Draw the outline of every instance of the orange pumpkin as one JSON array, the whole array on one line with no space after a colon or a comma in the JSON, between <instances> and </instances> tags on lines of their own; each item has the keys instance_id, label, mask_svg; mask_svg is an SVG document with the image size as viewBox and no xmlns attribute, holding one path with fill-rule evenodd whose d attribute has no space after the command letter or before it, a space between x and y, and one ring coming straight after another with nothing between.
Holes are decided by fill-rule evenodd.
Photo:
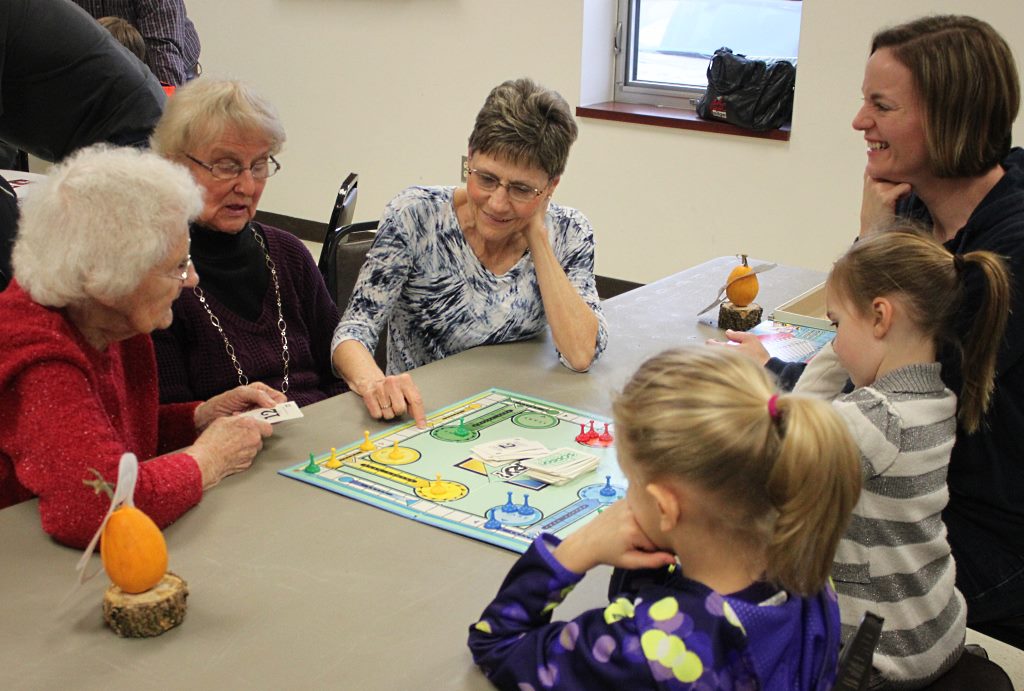
<instances>
[{"instance_id":1,"label":"orange pumpkin","mask_svg":"<svg viewBox=\"0 0 1024 691\"><path fill-rule=\"evenodd\" d=\"M746 255L741 255L742 264L732 269L727 280L726 297L735 305L739 307L745 307L754 301L759 291L759 283L756 275L748 264Z\"/></svg>"},{"instance_id":2,"label":"orange pumpkin","mask_svg":"<svg viewBox=\"0 0 1024 691\"><path fill-rule=\"evenodd\" d=\"M125 592L134 594L144 592L159 583L167 571L168 557L166 542L159 528L145 513L133 506L122 506L111 514L102 534L100 549L103 566L111 580Z\"/></svg>"}]
</instances>

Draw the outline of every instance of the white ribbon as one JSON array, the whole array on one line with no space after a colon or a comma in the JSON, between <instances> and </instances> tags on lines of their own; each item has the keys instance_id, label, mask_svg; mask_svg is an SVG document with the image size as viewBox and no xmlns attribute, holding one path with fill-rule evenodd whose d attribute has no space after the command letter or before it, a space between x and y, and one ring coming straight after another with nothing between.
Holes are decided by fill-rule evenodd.
<instances>
[{"instance_id":1,"label":"white ribbon","mask_svg":"<svg viewBox=\"0 0 1024 691\"><path fill-rule=\"evenodd\" d=\"M116 485L110 507L78 563L75 570L79 572L78 585L82 584L96 575L99 569L87 574L86 568L104 529L112 513L122 505L134 507L133 497L138 475L138 461L136 456L129 452L122 455L119 463L118 476Z\"/></svg>"},{"instance_id":2,"label":"white ribbon","mask_svg":"<svg viewBox=\"0 0 1024 691\"><path fill-rule=\"evenodd\" d=\"M706 307L697 313L697 317L716 307L725 301L725 294L729 286L752 275L754 275L776 268L777 264L772 264L762 264L752 268L751 272L746 273L736 277L720 287L718 295L714 301Z\"/></svg>"}]
</instances>

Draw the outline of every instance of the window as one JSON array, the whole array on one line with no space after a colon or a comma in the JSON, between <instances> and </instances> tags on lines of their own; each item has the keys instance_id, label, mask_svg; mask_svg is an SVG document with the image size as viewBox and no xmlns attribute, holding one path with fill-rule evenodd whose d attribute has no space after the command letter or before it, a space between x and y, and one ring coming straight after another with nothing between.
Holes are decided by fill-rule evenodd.
<instances>
[{"instance_id":1,"label":"window","mask_svg":"<svg viewBox=\"0 0 1024 691\"><path fill-rule=\"evenodd\" d=\"M801 0L618 0L615 101L693 109L695 101L706 89L706 69L715 50L724 46L749 57L784 58L796 62L802 4Z\"/></svg>"}]
</instances>

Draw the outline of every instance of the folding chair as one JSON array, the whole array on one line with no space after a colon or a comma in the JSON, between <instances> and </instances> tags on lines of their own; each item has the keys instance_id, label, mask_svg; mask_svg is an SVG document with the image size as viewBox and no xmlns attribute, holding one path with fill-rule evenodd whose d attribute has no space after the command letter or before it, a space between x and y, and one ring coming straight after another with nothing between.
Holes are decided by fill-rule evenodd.
<instances>
[{"instance_id":1,"label":"folding chair","mask_svg":"<svg viewBox=\"0 0 1024 691\"><path fill-rule=\"evenodd\" d=\"M339 188L327 227L327 235L340 228L352 224L358 193L358 175L354 173L349 173Z\"/></svg>"},{"instance_id":2,"label":"folding chair","mask_svg":"<svg viewBox=\"0 0 1024 691\"><path fill-rule=\"evenodd\" d=\"M884 619L870 612L866 612L853 638L844 646L839 660L837 678L832 691L865 691L871 676L873 654L881 633Z\"/></svg>"},{"instance_id":3,"label":"folding chair","mask_svg":"<svg viewBox=\"0 0 1024 691\"><path fill-rule=\"evenodd\" d=\"M318 262L318 268L323 276L329 292L337 305L339 312L343 314L351 297L359 272L365 260L366 255L374 241L378 224L377 220L350 224L328 231ZM387 332L382 330L374 356L378 365L383 371L386 367Z\"/></svg>"}]
</instances>

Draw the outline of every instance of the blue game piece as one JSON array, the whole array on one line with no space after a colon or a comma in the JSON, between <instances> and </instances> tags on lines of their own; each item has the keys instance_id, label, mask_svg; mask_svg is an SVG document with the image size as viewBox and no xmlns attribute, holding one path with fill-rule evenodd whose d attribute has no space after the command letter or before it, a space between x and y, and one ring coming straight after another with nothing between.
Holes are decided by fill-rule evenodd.
<instances>
[{"instance_id":1,"label":"blue game piece","mask_svg":"<svg viewBox=\"0 0 1024 691\"><path fill-rule=\"evenodd\" d=\"M518 507L514 503L512 498L513 492L509 490L508 495L507 503L501 507L504 512L509 513L515 513L518 511Z\"/></svg>"},{"instance_id":2,"label":"blue game piece","mask_svg":"<svg viewBox=\"0 0 1024 691\"><path fill-rule=\"evenodd\" d=\"M501 528L502 523L494 517L494 513L493 509L488 511L488 519L485 523L483 527L486 529L492 529L492 530Z\"/></svg>"},{"instance_id":3,"label":"blue game piece","mask_svg":"<svg viewBox=\"0 0 1024 691\"><path fill-rule=\"evenodd\" d=\"M532 515L534 509L528 505L528 495L524 494L524 502L521 507L518 508L518 513L522 515Z\"/></svg>"},{"instance_id":4,"label":"blue game piece","mask_svg":"<svg viewBox=\"0 0 1024 691\"><path fill-rule=\"evenodd\" d=\"M616 496L617 492L615 488L611 484L611 477L609 474L606 478L606 485L600 489L600 495L609 497Z\"/></svg>"}]
</instances>

